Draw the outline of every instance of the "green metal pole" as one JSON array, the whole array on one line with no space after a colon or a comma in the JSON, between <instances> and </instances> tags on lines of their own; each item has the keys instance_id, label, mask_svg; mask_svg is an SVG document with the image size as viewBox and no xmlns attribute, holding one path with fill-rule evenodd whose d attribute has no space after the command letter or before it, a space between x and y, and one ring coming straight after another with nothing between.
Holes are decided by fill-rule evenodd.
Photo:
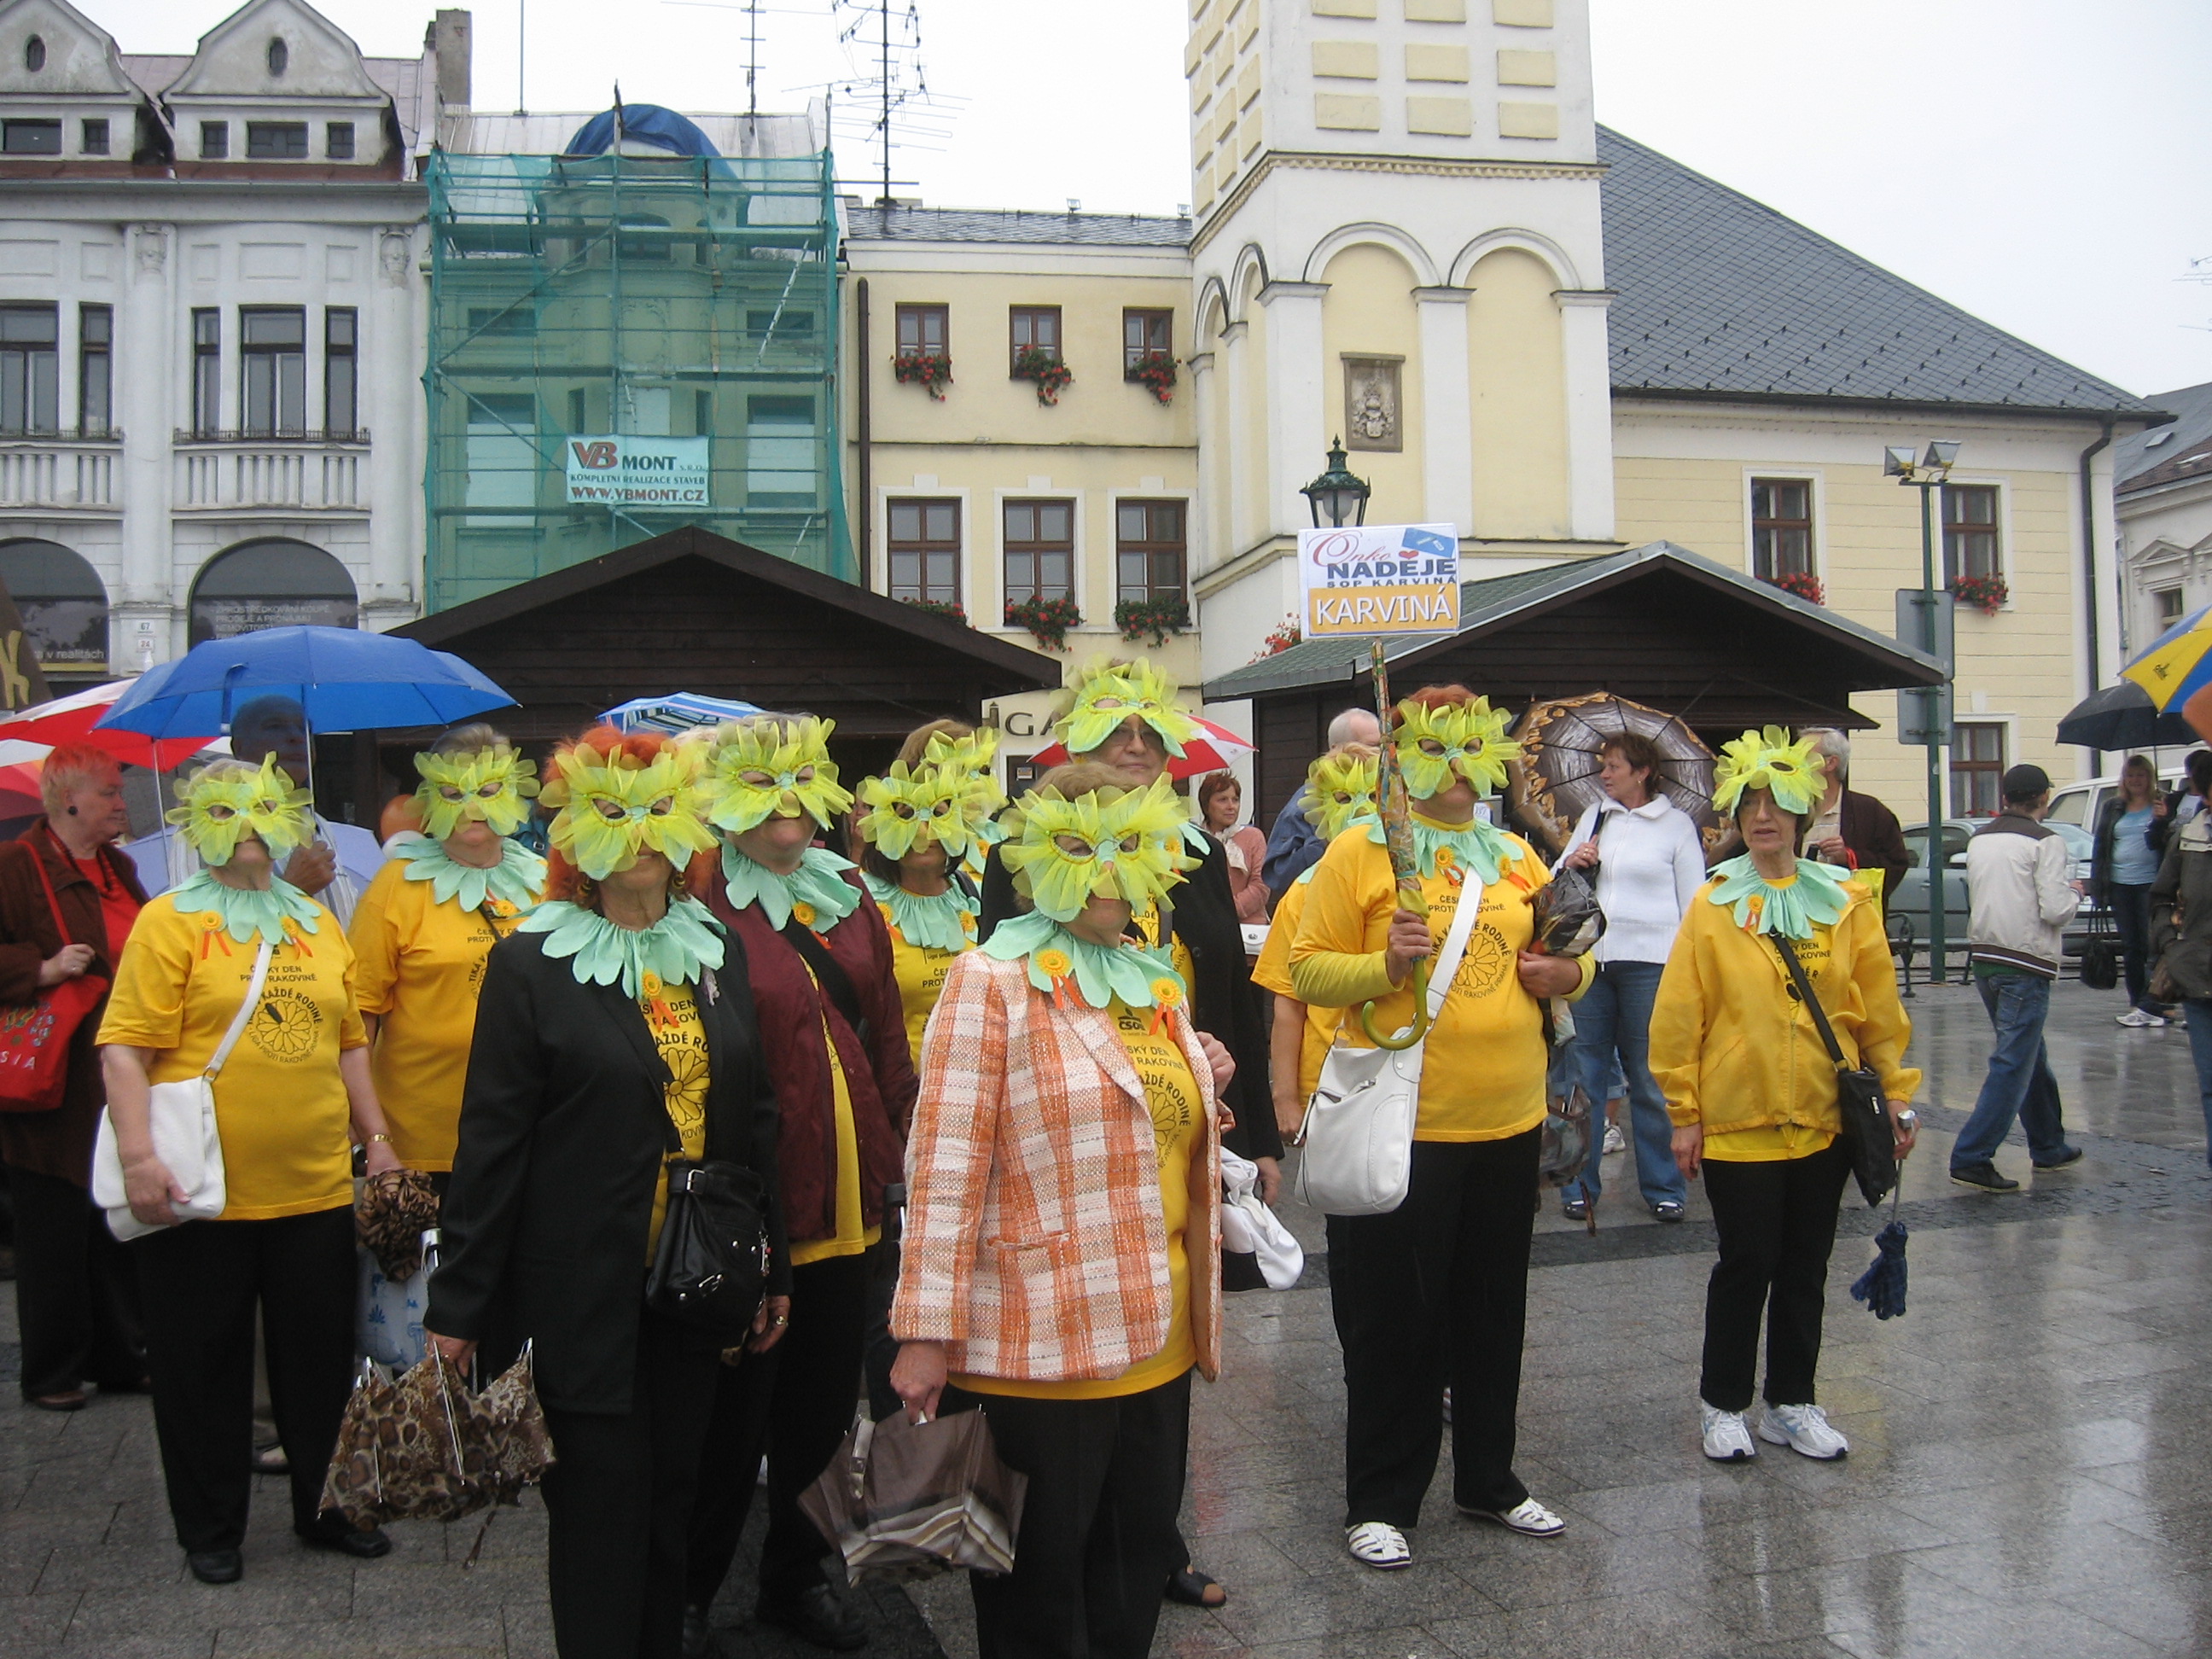
<instances>
[{"instance_id":1,"label":"green metal pole","mask_svg":"<svg viewBox=\"0 0 2212 1659\"><path fill-rule=\"evenodd\" d=\"M1930 724L1927 750L1929 899L1929 983L1941 983L1946 980L1947 921L1944 896L1945 844L1942 805L1942 734ZM1936 564L1931 483L1919 484L1922 502L1923 611L1931 650L1937 642L1935 618L1936 603Z\"/></svg>"}]
</instances>

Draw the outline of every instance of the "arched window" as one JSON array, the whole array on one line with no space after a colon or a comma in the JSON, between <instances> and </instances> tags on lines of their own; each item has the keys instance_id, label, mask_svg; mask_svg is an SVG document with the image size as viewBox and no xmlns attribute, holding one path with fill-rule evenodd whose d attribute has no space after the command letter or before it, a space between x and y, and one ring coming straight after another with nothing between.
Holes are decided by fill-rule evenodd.
<instances>
[{"instance_id":1,"label":"arched window","mask_svg":"<svg viewBox=\"0 0 2212 1659\"><path fill-rule=\"evenodd\" d=\"M289 48L287 43L280 37L271 39L267 48L267 63L270 76L280 77L285 74L289 65Z\"/></svg>"},{"instance_id":2,"label":"arched window","mask_svg":"<svg viewBox=\"0 0 2212 1659\"><path fill-rule=\"evenodd\" d=\"M41 37L34 34L28 38L25 48L24 61L27 70L34 73L43 70L46 60L46 46Z\"/></svg>"},{"instance_id":3,"label":"arched window","mask_svg":"<svg viewBox=\"0 0 2212 1659\"><path fill-rule=\"evenodd\" d=\"M349 628L358 625L356 587L343 566L330 554L301 541L272 538L239 544L204 566L191 592L189 636L192 645L274 627L307 624Z\"/></svg>"},{"instance_id":4,"label":"arched window","mask_svg":"<svg viewBox=\"0 0 2212 1659\"><path fill-rule=\"evenodd\" d=\"M47 540L23 539L0 543L0 577L15 602L37 659L46 669L104 671L109 660L106 592L94 567L70 548Z\"/></svg>"}]
</instances>

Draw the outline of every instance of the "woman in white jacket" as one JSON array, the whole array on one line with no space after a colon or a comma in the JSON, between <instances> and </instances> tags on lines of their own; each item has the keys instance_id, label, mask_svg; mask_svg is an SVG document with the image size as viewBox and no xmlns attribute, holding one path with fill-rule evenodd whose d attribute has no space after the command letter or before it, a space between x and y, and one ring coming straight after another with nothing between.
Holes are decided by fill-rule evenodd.
<instances>
[{"instance_id":1,"label":"woman in white jacket","mask_svg":"<svg viewBox=\"0 0 2212 1659\"><path fill-rule=\"evenodd\" d=\"M1678 1222L1685 1215L1686 1182L1671 1154L1671 1123L1648 1064L1649 1023L1660 979L1682 915L1706 875L1698 827L1657 788L1661 756L1650 738L1626 732L1607 739L1601 750L1601 781L1607 797L1582 816L1559 867L1595 871L1596 890L1607 927L1595 949L1598 975L1574 1012L1576 1057L1586 1095L1595 1108L1606 1099L1616 1054L1627 1082L1633 1146L1641 1194L1660 1221ZM1600 1195L1602 1139L1594 1132L1583 1174L1562 1189L1566 1216L1582 1220Z\"/></svg>"}]
</instances>

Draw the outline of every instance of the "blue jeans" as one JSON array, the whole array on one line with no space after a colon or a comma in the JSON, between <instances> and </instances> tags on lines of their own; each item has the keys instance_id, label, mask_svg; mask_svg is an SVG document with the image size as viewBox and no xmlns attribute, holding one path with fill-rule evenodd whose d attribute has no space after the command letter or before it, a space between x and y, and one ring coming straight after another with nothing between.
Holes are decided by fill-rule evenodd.
<instances>
[{"instance_id":1,"label":"blue jeans","mask_svg":"<svg viewBox=\"0 0 2212 1659\"><path fill-rule=\"evenodd\" d=\"M2027 1135L2032 1158L2043 1162L2058 1157L2065 1148L2059 1091L2049 1065L2043 1035L2052 981L2033 974L2008 972L1975 977L1977 987L1996 1030L1996 1040L1985 1079L1972 1114L1953 1149L1950 1167L1954 1171L1990 1162L2017 1119Z\"/></svg>"},{"instance_id":2,"label":"blue jeans","mask_svg":"<svg viewBox=\"0 0 2212 1659\"><path fill-rule=\"evenodd\" d=\"M2198 1079L2208 1134L2208 1163L2212 1163L2212 1000L2192 998L2185 1000L2186 1020L2190 1042Z\"/></svg>"},{"instance_id":3,"label":"blue jeans","mask_svg":"<svg viewBox=\"0 0 2212 1659\"><path fill-rule=\"evenodd\" d=\"M1641 1194L1647 1204L1686 1201L1686 1184L1671 1152L1672 1127L1663 1097L1649 1067L1649 1024L1664 966L1661 963L1623 961L1601 964L1588 992L1576 1006L1574 1052L1580 1065L1583 1086L1593 1106L1589 1157L1580 1179L1565 1186L1563 1197L1596 1199L1601 1192L1601 1162L1603 1146L1603 1109L1617 1054L1627 1083L1632 1136Z\"/></svg>"}]
</instances>

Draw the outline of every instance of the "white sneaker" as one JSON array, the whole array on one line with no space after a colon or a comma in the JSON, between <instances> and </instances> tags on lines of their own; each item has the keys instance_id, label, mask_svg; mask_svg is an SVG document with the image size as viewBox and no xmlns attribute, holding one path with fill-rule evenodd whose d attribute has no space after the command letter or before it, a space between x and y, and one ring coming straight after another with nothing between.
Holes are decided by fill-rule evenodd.
<instances>
[{"instance_id":1,"label":"white sneaker","mask_svg":"<svg viewBox=\"0 0 2212 1659\"><path fill-rule=\"evenodd\" d=\"M2148 1011L2139 1011L2142 1014L2142 1024L2147 1027L2163 1027L2171 1023L2167 1017Z\"/></svg>"},{"instance_id":2,"label":"white sneaker","mask_svg":"<svg viewBox=\"0 0 2212 1659\"><path fill-rule=\"evenodd\" d=\"M1745 1462L1756 1457L1757 1449L1743 1413L1720 1410L1700 1400L1700 1415L1704 1455L1717 1462Z\"/></svg>"},{"instance_id":3,"label":"white sneaker","mask_svg":"<svg viewBox=\"0 0 2212 1659\"><path fill-rule=\"evenodd\" d=\"M1385 1571L1402 1569L1410 1565L1410 1550L1401 1531L1385 1522L1371 1521L1362 1522L1346 1528L1347 1548L1354 1559L1372 1568Z\"/></svg>"},{"instance_id":4,"label":"white sneaker","mask_svg":"<svg viewBox=\"0 0 2212 1659\"><path fill-rule=\"evenodd\" d=\"M1816 1405L1776 1405L1769 1403L1761 1413L1758 1431L1760 1437L1772 1444L1785 1445L1809 1458L1824 1461L1841 1458L1850 1451L1847 1439L1827 1422L1823 1408Z\"/></svg>"},{"instance_id":5,"label":"white sneaker","mask_svg":"<svg viewBox=\"0 0 2212 1659\"><path fill-rule=\"evenodd\" d=\"M2133 1028L2143 1028L2166 1023L2162 1019L2145 1014L2142 1011L2132 1007L2116 1018L2116 1023L2121 1026Z\"/></svg>"},{"instance_id":6,"label":"white sneaker","mask_svg":"<svg viewBox=\"0 0 2212 1659\"><path fill-rule=\"evenodd\" d=\"M1558 1537L1565 1532L1565 1520L1530 1498L1509 1510L1498 1511L1457 1505L1460 1513L1470 1518L1490 1520L1524 1535L1542 1538Z\"/></svg>"},{"instance_id":7,"label":"white sneaker","mask_svg":"<svg viewBox=\"0 0 2212 1659\"><path fill-rule=\"evenodd\" d=\"M1626 1149L1626 1143L1620 1125L1608 1123L1604 1136L1602 1152L1606 1154L1620 1153Z\"/></svg>"}]
</instances>

